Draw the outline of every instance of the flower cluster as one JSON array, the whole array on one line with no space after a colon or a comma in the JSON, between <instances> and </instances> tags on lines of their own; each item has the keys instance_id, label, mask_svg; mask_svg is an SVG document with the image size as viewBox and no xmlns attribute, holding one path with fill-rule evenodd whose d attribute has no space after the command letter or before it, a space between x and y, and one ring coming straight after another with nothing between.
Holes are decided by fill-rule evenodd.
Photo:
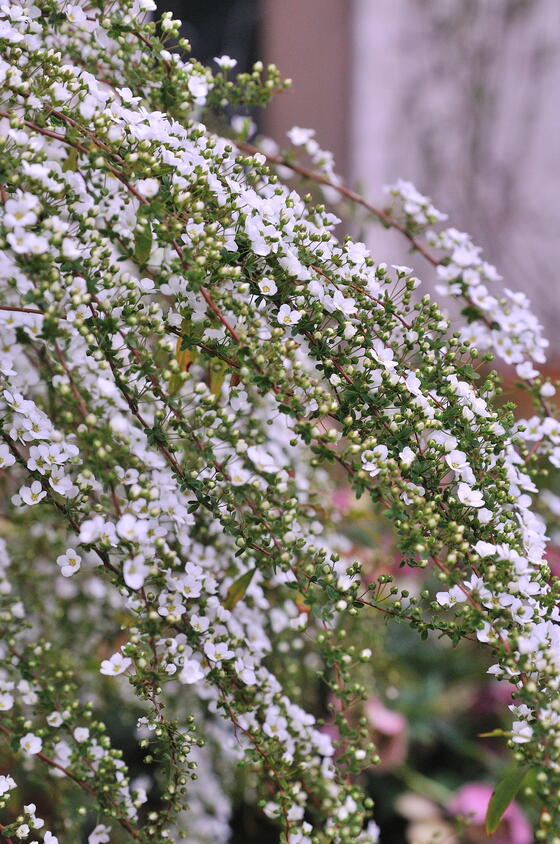
<instances>
[{"instance_id":1,"label":"flower cluster","mask_svg":"<svg viewBox=\"0 0 560 844\"><path fill-rule=\"evenodd\" d=\"M180 24L165 14L156 32L150 0L63 6L55 0L2 6L0 75L4 91L0 112L0 246L5 253L0 295L1 466L13 529L0 549L3 669L0 675L0 725L16 764L46 769L89 801L40 840L77 841L89 810L89 844L114 840L227 841L236 766L246 774L247 794L290 844L376 842L379 833L359 773L381 760L353 709L368 699L366 666L372 655L374 610L395 616L420 632L473 637L488 648L493 673L516 687L510 744L536 771L535 792L542 805L540 841L559 823L560 747L558 590L544 561L545 529L530 507L536 484L511 411L496 404L496 375L481 379L473 364L478 354L427 296L416 301L413 268L375 262L364 244L334 236L338 218L280 181L262 152L205 128L205 109L264 104L282 84L274 67L229 79L227 56L216 74L168 47ZM445 590L416 596L387 589L384 575L369 581L361 563L352 559L327 502L335 467L393 523L403 564L434 568ZM161 772L150 804L144 783L134 780L97 711L109 693L134 720L139 747ZM436 243L453 252L441 275L451 292L480 297L491 273L469 242L449 229ZM489 318L507 334L521 365L540 356L545 344L528 314L521 333L511 323L525 303L512 295L505 306L492 299ZM3 835L35 842L43 824L30 804L1 828ZM428 201L400 182L418 226L442 219ZM290 139L333 169L307 130L297 129ZM358 649L348 630L359 624L372 641ZM309 686L321 683L323 707L309 706ZM15 781L6 775L0 785L9 794Z\"/></svg>"}]
</instances>

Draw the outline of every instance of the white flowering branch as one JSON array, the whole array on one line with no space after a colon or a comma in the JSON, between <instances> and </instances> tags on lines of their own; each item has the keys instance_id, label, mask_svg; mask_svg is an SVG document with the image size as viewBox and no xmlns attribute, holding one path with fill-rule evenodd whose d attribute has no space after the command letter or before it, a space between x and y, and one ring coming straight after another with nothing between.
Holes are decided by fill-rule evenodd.
<instances>
[{"instance_id":1,"label":"white flowering branch","mask_svg":"<svg viewBox=\"0 0 560 844\"><path fill-rule=\"evenodd\" d=\"M437 269L447 293L464 298L482 349L509 347L508 354L547 414L549 393L530 361L540 362L545 345L537 322L528 315L520 337L513 323L526 303L512 293L504 304L480 289L494 274L465 236L449 229L431 238L444 257L434 257L418 233L443 217L406 182L391 191L404 205L404 217L373 207L338 181L330 158L303 129L291 134L323 172L207 130L202 121L208 109L264 104L282 85L275 67L229 78L232 61L222 56L217 74L167 48L179 25L165 14L160 37L147 17L152 1L58 7L52 0L35 5L2 7L0 75L4 84L0 130L0 241L6 265L0 285L1 471L13 530L1 550L2 653L8 667L0 679L0 727L16 759L42 760L85 792L97 817L88 842L99 844L124 833L139 841L168 840L227 841L234 765L245 771L258 810L275 821L289 844L374 842L379 835L358 775L379 757L353 715L367 697L372 648L355 644L378 634L368 607L420 631L480 642L492 656L491 672L517 686L510 742L518 762L534 767L541 812L540 841L559 821L560 755L558 587L543 560L546 533L530 507L539 455L556 447L554 422L538 420L538 443L529 451L509 408L497 406L498 376L479 377L476 349L427 296L415 303L413 269L375 263L364 244L335 238L336 217L284 185L273 168L285 167L361 205L401 233ZM443 590L412 595L348 557L327 494L335 482L332 466L392 524L403 564L433 569ZM152 799L131 781L99 715L106 688L134 718L146 763L159 766ZM6 838L33 836L34 809L2 827ZM60 835L82 835L79 815L59 819ZM0 810L7 809L13 787L6 780ZM64 662L70 652L76 678Z\"/></svg>"}]
</instances>

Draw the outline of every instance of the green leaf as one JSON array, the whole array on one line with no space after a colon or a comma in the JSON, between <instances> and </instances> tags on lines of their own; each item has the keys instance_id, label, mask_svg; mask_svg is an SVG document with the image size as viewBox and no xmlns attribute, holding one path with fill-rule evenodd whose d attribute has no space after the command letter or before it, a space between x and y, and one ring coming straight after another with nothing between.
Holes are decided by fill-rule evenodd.
<instances>
[{"instance_id":1,"label":"green leaf","mask_svg":"<svg viewBox=\"0 0 560 844\"><path fill-rule=\"evenodd\" d=\"M220 396L223 384L228 368L224 361L218 358L212 358L210 370L210 388L212 395L217 397Z\"/></svg>"},{"instance_id":2,"label":"green leaf","mask_svg":"<svg viewBox=\"0 0 560 844\"><path fill-rule=\"evenodd\" d=\"M148 260L150 256L152 248L152 230L149 220L143 215L139 213L137 219L137 225L135 231L134 260L141 265L145 264Z\"/></svg>"},{"instance_id":3,"label":"green leaf","mask_svg":"<svg viewBox=\"0 0 560 844\"><path fill-rule=\"evenodd\" d=\"M78 151L76 147L72 147L63 163L61 168L63 172L72 171L77 171L78 167Z\"/></svg>"},{"instance_id":4,"label":"green leaf","mask_svg":"<svg viewBox=\"0 0 560 844\"><path fill-rule=\"evenodd\" d=\"M254 575L256 571L256 567L246 572L233 582L229 588L222 606L228 610L232 610L237 603L244 597Z\"/></svg>"},{"instance_id":5,"label":"green leaf","mask_svg":"<svg viewBox=\"0 0 560 844\"><path fill-rule=\"evenodd\" d=\"M461 310L461 314L466 317L468 323L470 324L481 319L481 311L474 306L467 306Z\"/></svg>"},{"instance_id":6,"label":"green leaf","mask_svg":"<svg viewBox=\"0 0 560 844\"><path fill-rule=\"evenodd\" d=\"M492 834L496 831L505 812L512 801L515 797L530 769L526 766L521 767L514 765L507 770L502 778L498 783L490 799L486 815L485 827L487 834Z\"/></svg>"},{"instance_id":7,"label":"green leaf","mask_svg":"<svg viewBox=\"0 0 560 844\"><path fill-rule=\"evenodd\" d=\"M498 728L491 731L477 734L477 736L485 738L490 737L503 737L511 735L511 731L508 731Z\"/></svg>"},{"instance_id":8,"label":"green leaf","mask_svg":"<svg viewBox=\"0 0 560 844\"><path fill-rule=\"evenodd\" d=\"M194 323L189 319L183 319L181 330L182 334L181 341L181 350L184 351L188 349L194 350L200 342L204 331L204 325L202 322L198 323Z\"/></svg>"}]
</instances>

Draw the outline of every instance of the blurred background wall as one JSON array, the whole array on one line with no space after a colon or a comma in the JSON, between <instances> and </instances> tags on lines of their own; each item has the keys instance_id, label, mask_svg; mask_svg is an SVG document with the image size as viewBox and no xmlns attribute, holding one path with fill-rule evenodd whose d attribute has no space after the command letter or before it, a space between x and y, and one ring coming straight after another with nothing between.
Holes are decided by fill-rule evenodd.
<instances>
[{"instance_id":1,"label":"blurred background wall","mask_svg":"<svg viewBox=\"0 0 560 844\"><path fill-rule=\"evenodd\" d=\"M260 119L260 129L286 147L285 131L295 125L315 128L320 145L335 152L340 174L374 201L382 201L382 186L400 177L410 179L450 215L450 224L470 232L502 274L506 286L527 291L553 342L560 317L560 114L557 95L560 88L560 0L173 0L161 7L184 19L195 55L206 61L224 52L238 59L242 70L258 58L276 63L284 76L293 78L293 89L280 95ZM376 256L383 241L383 259L404 260L403 244L373 226L366 236Z\"/></svg>"}]
</instances>

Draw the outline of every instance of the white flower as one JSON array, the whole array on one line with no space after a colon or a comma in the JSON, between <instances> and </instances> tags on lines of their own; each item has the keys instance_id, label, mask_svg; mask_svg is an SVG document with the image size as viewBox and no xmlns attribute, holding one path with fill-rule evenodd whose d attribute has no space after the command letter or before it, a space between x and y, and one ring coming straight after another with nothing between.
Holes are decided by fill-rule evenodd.
<instances>
[{"instance_id":1,"label":"white flower","mask_svg":"<svg viewBox=\"0 0 560 844\"><path fill-rule=\"evenodd\" d=\"M550 397L556 394L556 389L553 384L549 382L544 382L540 388L540 392L541 396L546 397Z\"/></svg>"},{"instance_id":2,"label":"white flower","mask_svg":"<svg viewBox=\"0 0 560 844\"><path fill-rule=\"evenodd\" d=\"M259 282L258 286L261 293L268 296L274 295L277 291L277 286L273 279L265 278Z\"/></svg>"},{"instance_id":3,"label":"white flower","mask_svg":"<svg viewBox=\"0 0 560 844\"><path fill-rule=\"evenodd\" d=\"M138 519L129 513L125 513L118 521L116 527L117 533L124 539L134 542L141 542L146 538L147 532L147 526L145 520Z\"/></svg>"},{"instance_id":4,"label":"white flower","mask_svg":"<svg viewBox=\"0 0 560 844\"><path fill-rule=\"evenodd\" d=\"M57 711L53 711L53 712L49 714L46 718L47 723L51 726L56 727L60 726L63 723L63 719L61 713Z\"/></svg>"},{"instance_id":5,"label":"white flower","mask_svg":"<svg viewBox=\"0 0 560 844\"><path fill-rule=\"evenodd\" d=\"M153 178L147 178L136 181L136 187L140 194L147 198L151 198L157 195L160 185L157 179Z\"/></svg>"},{"instance_id":6,"label":"white flower","mask_svg":"<svg viewBox=\"0 0 560 844\"><path fill-rule=\"evenodd\" d=\"M350 241L346 243L346 252L350 260L354 263L359 265L363 264L364 260L370 256L370 253L366 246L363 242L354 242Z\"/></svg>"},{"instance_id":7,"label":"white flower","mask_svg":"<svg viewBox=\"0 0 560 844\"><path fill-rule=\"evenodd\" d=\"M29 755L33 755L39 753L42 749L42 739L34 734L29 732L20 739L20 747L22 748L23 752Z\"/></svg>"},{"instance_id":8,"label":"white flower","mask_svg":"<svg viewBox=\"0 0 560 844\"><path fill-rule=\"evenodd\" d=\"M77 241L72 238L65 237L62 241L61 248L62 255L66 258L70 260L74 260L80 257L82 253L82 250L79 245Z\"/></svg>"},{"instance_id":9,"label":"white flower","mask_svg":"<svg viewBox=\"0 0 560 844\"><path fill-rule=\"evenodd\" d=\"M4 795L7 792L16 788L16 783L12 777L8 775L0 775L0 796Z\"/></svg>"},{"instance_id":10,"label":"white flower","mask_svg":"<svg viewBox=\"0 0 560 844\"><path fill-rule=\"evenodd\" d=\"M15 458L6 444L2 444L0 447L0 469L7 468L15 463Z\"/></svg>"},{"instance_id":11,"label":"white flower","mask_svg":"<svg viewBox=\"0 0 560 844\"><path fill-rule=\"evenodd\" d=\"M5 711L9 710L13 707L14 699L12 695L6 692L0 692L0 711Z\"/></svg>"},{"instance_id":12,"label":"white flower","mask_svg":"<svg viewBox=\"0 0 560 844\"><path fill-rule=\"evenodd\" d=\"M88 728L82 727L76 727L73 732L73 736L77 743L83 743L87 741L89 737L90 733Z\"/></svg>"},{"instance_id":13,"label":"white flower","mask_svg":"<svg viewBox=\"0 0 560 844\"><path fill-rule=\"evenodd\" d=\"M138 555L124 562L123 569L123 577L126 584L132 589L137 590L142 587L149 572L149 567L145 564L143 555Z\"/></svg>"},{"instance_id":14,"label":"white flower","mask_svg":"<svg viewBox=\"0 0 560 844\"><path fill-rule=\"evenodd\" d=\"M360 834L357 840L358 844L378 844L380 837L380 829L378 825L373 820L368 823L367 828Z\"/></svg>"},{"instance_id":15,"label":"white flower","mask_svg":"<svg viewBox=\"0 0 560 844\"><path fill-rule=\"evenodd\" d=\"M110 828L103 824L98 824L90 834L88 837L88 844L107 844L110 840L109 834L110 832Z\"/></svg>"},{"instance_id":16,"label":"white flower","mask_svg":"<svg viewBox=\"0 0 560 844\"><path fill-rule=\"evenodd\" d=\"M209 88L209 84L207 79L205 76L198 74L193 74L189 77L188 84L188 89L195 99L195 102L200 105L204 105Z\"/></svg>"},{"instance_id":17,"label":"white flower","mask_svg":"<svg viewBox=\"0 0 560 844\"><path fill-rule=\"evenodd\" d=\"M273 457L260 446L252 446L247 449L247 455L256 468L260 472L275 473L280 469Z\"/></svg>"},{"instance_id":18,"label":"white flower","mask_svg":"<svg viewBox=\"0 0 560 844\"><path fill-rule=\"evenodd\" d=\"M66 6L64 13L67 20L75 26L79 28L89 28L90 21L88 21L87 15L83 8L78 5L70 4Z\"/></svg>"},{"instance_id":19,"label":"white flower","mask_svg":"<svg viewBox=\"0 0 560 844\"><path fill-rule=\"evenodd\" d=\"M370 356L379 363L386 369L394 369L396 366L396 361L394 361L394 353L392 349L386 346L382 341L376 339L372 341L372 346L370 350Z\"/></svg>"},{"instance_id":20,"label":"white flower","mask_svg":"<svg viewBox=\"0 0 560 844\"><path fill-rule=\"evenodd\" d=\"M344 338L349 341L358 331L357 327L348 321L344 323Z\"/></svg>"},{"instance_id":21,"label":"white flower","mask_svg":"<svg viewBox=\"0 0 560 844\"><path fill-rule=\"evenodd\" d=\"M9 199L5 202L4 209L5 213L4 218L4 224L6 228L12 229L20 227L24 228L28 226L34 225L37 220L37 215L34 210L38 206L38 201L36 197L30 194L23 194L16 198Z\"/></svg>"},{"instance_id":22,"label":"white flower","mask_svg":"<svg viewBox=\"0 0 560 844\"><path fill-rule=\"evenodd\" d=\"M467 483L460 482L457 487L457 497L460 502L470 507L482 507L484 504L484 499L482 494L480 491L472 489Z\"/></svg>"},{"instance_id":23,"label":"white flower","mask_svg":"<svg viewBox=\"0 0 560 844\"><path fill-rule=\"evenodd\" d=\"M110 522L106 522L101 515L96 515L91 519L85 520L81 525L79 537L81 543L88 544L92 543L99 539L103 540L106 538L112 545L116 544L115 526Z\"/></svg>"},{"instance_id":24,"label":"white flower","mask_svg":"<svg viewBox=\"0 0 560 844\"><path fill-rule=\"evenodd\" d=\"M291 309L289 305L283 304L279 309L277 316L277 319L279 323L287 325L295 325L301 320L302 314L300 311Z\"/></svg>"},{"instance_id":25,"label":"white flower","mask_svg":"<svg viewBox=\"0 0 560 844\"><path fill-rule=\"evenodd\" d=\"M315 136L315 130L295 126L286 133L291 143L298 147L306 144Z\"/></svg>"},{"instance_id":26,"label":"white flower","mask_svg":"<svg viewBox=\"0 0 560 844\"><path fill-rule=\"evenodd\" d=\"M229 70L235 68L237 64L237 60L232 58L227 55L224 55L220 57L214 57L214 60L217 65L224 70Z\"/></svg>"},{"instance_id":27,"label":"white flower","mask_svg":"<svg viewBox=\"0 0 560 844\"><path fill-rule=\"evenodd\" d=\"M414 460L416 456L414 452L410 447L406 446L399 454L400 459L402 464L406 467L410 466Z\"/></svg>"},{"instance_id":28,"label":"white flower","mask_svg":"<svg viewBox=\"0 0 560 844\"><path fill-rule=\"evenodd\" d=\"M212 661L221 661L225 659L230 659L235 656L234 652L228 649L227 643L219 643L215 644L211 642L206 642L204 646L204 652L208 659Z\"/></svg>"},{"instance_id":29,"label":"white flower","mask_svg":"<svg viewBox=\"0 0 560 844\"><path fill-rule=\"evenodd\" d=\"M100 673L110 676L116 676L126 671L132 663L131 659L123 656L119 651L110 657L110 659L101 661Z\"/></svg>"},{"instance_id":30,"label":"white flower","mask_svg":"<svg viewBox=\"0 0 560 844\"><path fill-rule=\"evenodd\" d=\"M363 453L362 458L363 468L371 477L375 477L380 471L388 456L388 448L383 444L374 447L371 451L367 451Z\"/></svg>"},{"instance_id":31,"label":"white flower","mask_svg":"<svg viewBox=\"0 0 560 844\"><path fill-rule=\"evenodd\" d=\"M49 831L46 831L44 837L44 844L58 844L58 838Z\"/></svg>"},{"instance_id":32,"label":"white flower","mask_svg":"<svg viewBox=\"0 0 560 844\"><path fill-rule=\"evenodd\" d=\"M231 470L230 479L232 485L237 486L241 486L247 483L250 477L250 473L242 467L235 467Z\"/></svg>"},{"instance_id":33,"label":"white flower","mask_svg":"<svg viewBox=\"0 0 560 844\"><path fill-rule=\"evenodd\" d=\"M267 713L266 719L262 729L269 737L277 739L279 741L285 741L289 736L287 728L288 724L287 719L281 715L273 708L272 712Z\"/></svg>"},{"instance_id":34,"label":"white flower","mask_svg":"<svg viewBox=\"0 0 560 844\"><path fill-rule=\"evenodd\" d=\"M78 493L78 488L74 485L70 476L65 474L61 467L54 467L49 478L49 485L58 493L64 497L68 498L72 498Z\"/></svg>"},{"instance_id":35,"label":"white flower","mask_svg":"<svg viewBox=\"0 0 560 844\"><path fill-rule=\"evenodd\" d=\"M70 577L80 569L81 563L81 559L74 549L68 548L64 554L59 556L56 561L58 566L61 568L61 574L65 577Z\"/></svg>"},{"instance_id":36,"label":"white flower","mask_svg":"<svg viewBox=\"0 0 560 844\"><path fill-rule=\"evenodd\" d=\"M204 678L205 674L200 663L193 659L185 660L183 667L178 676L179 681L184 684L193 684Z\"/></svg>"},{"instance_id":37,"label":"white flower","mask_svg":"<svg viewBox=\"0 0 560 844\"><path fill-rule=\"evenodd\" d=\"M209 619L203 616L199 616L195 614L190 617L189 621L192 628L197 632L204 632L208 629L209 625Z\"/></svg>"},{"instance_id":38,"label":"white flower","mask_svg":"<svg viewBox=\"0 0 560 844\"><path fill-rule=\"evenodd\" d=\"M444 591L436 593L436 601L442 606L447 606L451 607L457 603L461 603L466 601L467 597L464 590L459 585L455 585L448 591Z\"/></svg>"},{"instance_id":39,"label":"white flower","mask_svg":"<svg viewBox=\"0 0 560 844\"><path fill-rule=\"evenodd\" d=\"M445 460L446 462L451 469L455 471L459 471L468 466L468 461L465 453L459 450L453 450L447 454L446 453Z\"/></svg>"},{"instance_id":40,"label":"white flower","mask_svg":"<svg viewBox=\"0 0 560 844\"><path fill-rule=\"evenodd\" d=\"M356 304L354 299L350 297L345 297L340 290L335 290L334 294L325 296L324 304L328 311L341 311L345 316L349 316L355 313L357 309Z\"/></svg>"},{"instance_id":41,"label":"white flower","mask_svg":"<svg viewBox=\"0 0 560 844\"><path fill-rule=\"evenodd\" d=\"M164 591L159 596L159 603L158 612L162 617L166 617L170 615L179 616L185 612L185 607L180 598L179 594L176 594Z\"/></svg>"},{"instance_id":42,"label":"white flower","mask_svg":"<svg viewBox=\"0 0 560 844\"><path fill-rule=\"evenodd\" d=\"M512 740L514 743L521 744L529 742L531 740L533 733L533 728L525 721L519 720L512 723Z\"/></svg>"},{"instance_id":43,"label":"white flower","mask_svg":"<svg viewBox=\"0 0 560 844\"><path fill-rule=\"evenodd\" d=\"M49 247L49 242L46 237L37 235L22 228L18 228L7 234L7 240L15 253L22 254L28 253L35 254L42 254L48 251Z\"/></svg>"},{"instance_id":44,"label":"white flower","mask_svg":"<svg viewBox=\"0 0 560 844\"><path fill-rule=\"evenodd\" d=\"M196 577L187 574L187 575L181 577L179 581L179 592L186 598L195 598L201 595L202 583Z\"/></svg>"},{"instance_id":45,"label":"white flower","mask_svg":"<svg viewBox=\"0 0 560 844\"><path fill-rule=\"evenodd\" d=\"M533 365L530 361L525 361L516 366L516 372L519 377L526 380L534 378L538 376L539 374L538 370L535 369Z\"/></svg>"},{"instance_id":46,"label":"white flower","mask_svg":"<svg viewBox=\"0 0 560 844\"><path fill-rule=\"evenodd\" d=\"M34 481L30 487L23 487L19 490L19 494L23 502L28 505L31 506L40 502L47 494L43 489L41 483L38 481Z\"/></svg>"}]
</instances>

